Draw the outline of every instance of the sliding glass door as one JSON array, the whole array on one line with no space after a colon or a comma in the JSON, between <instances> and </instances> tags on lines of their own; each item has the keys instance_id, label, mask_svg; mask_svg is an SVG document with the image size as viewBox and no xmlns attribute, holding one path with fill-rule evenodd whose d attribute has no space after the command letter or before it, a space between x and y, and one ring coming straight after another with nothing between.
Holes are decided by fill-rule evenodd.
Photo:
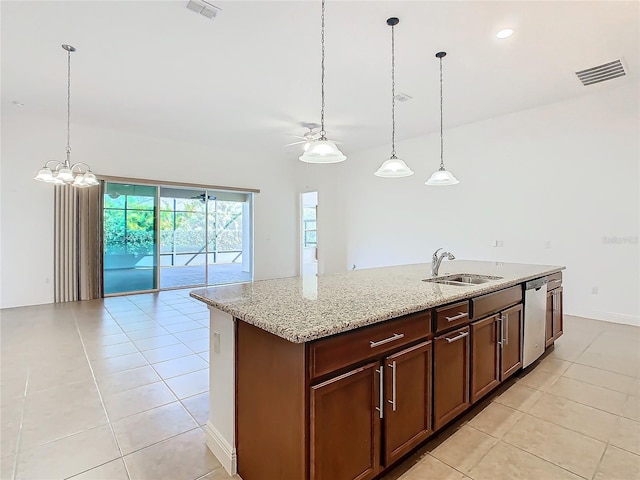
<instances>
[{"instance_id":1,"label":"sliding glass door","mask_svg":"<svg viewBox=\"0 0 640 480\"><path fill-rule=\"evenodd\" d=\"M105 294L114 294L252 281L252 197L249 193L190 188L123 184L107 182L105 186L104 205L104 278Z\"/></svg>"},{"instance_id":2,"label":"sliding glass door","mask_svg":"<svg viewBox=\"0 0 640 480\"><path fill-rule=\"evenodd\" d=\"M103 278L105 294L145 291L157 289L157 254L158 250L156 230L157 190L156 186L105 183L103 221L104 246L103 251Z\"/></svg>"},{"instance_id":3,"label":"sliding glass door","mask_svg":"<svg viewBox=\"0 0 640 480\"><path fill-rule=\"evenodd\" d=\"M167 289L180 287L205 285L207 273L207 232L206 228L207 210L206 192L202 190L195 190L161 187L160 194L160 235L161 240L160 259L160 289Z\"/></svg>"}]
</instances>

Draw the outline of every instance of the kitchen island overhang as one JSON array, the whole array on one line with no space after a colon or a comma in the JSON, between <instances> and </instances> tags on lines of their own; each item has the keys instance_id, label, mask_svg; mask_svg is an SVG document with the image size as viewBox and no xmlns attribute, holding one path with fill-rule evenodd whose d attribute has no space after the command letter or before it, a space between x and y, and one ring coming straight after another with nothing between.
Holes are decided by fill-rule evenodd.
<instances>
[{"instance_id":1,"label":"kitchen island overhang","mask_svg":"<svg viewBox=\"0 0 640 480\"><path fill-rule=\"evenodd\" d=\"M284 357L272 361L281 368L283 358L295 358L297 363L287 375L299 379L299 388L281 382L284 389L293 388L291 395L300 397L291 414L297 417L295 431L287 433L289 439L309 444L308 390L310 386L308 345L319 340L414 314L461 302L522 284L528 280L556 274L565 268L560 266L456 260L443 265L441 276L456 274L471 274L495 278L479 284L454 285L423 281L430 278L430 264L421 264L379 268L315 277L298 277L206 288L191 292L191 296L208 304L211 314L210 382L210 417L206 427L207 444L230 474L238 472L237 433L238 409L247 404L237 399L238 379L237 365L238 359L238 321L250 325L264 332L285 350ZM297 472L293 478L308 478L311 456L307 445L298 455L290 472ZM251 462L247 455L240 454L240 462ZM270 405L275 413L280 405ZM276 391L271 401L279 397ZM256 398L255 402L270 401ZM261 333L254 340L260 342ZM433 338L433 331L427 339Z\"/></svg>"}]
</instances>

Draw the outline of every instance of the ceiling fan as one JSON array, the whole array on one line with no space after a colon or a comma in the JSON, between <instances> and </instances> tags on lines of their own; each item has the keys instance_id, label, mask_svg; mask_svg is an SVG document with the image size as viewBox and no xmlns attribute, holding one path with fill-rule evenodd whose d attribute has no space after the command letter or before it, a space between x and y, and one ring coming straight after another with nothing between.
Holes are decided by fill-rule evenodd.
<instances>
[{"instance_id":1,"label":"ceiling fan","mask_svg":"<svg viewBox=\"0 0 640 480\"><path fill-rule=\"evenodd\" d=\"M303 136L293 135L292 136L301 140L291 143L284 145L287 146L292 146L302 144L304 144L304 150L306 151L309 147L310 143L319 139L320 139L321 135L320 131L313 131L320 128L320 124L312 123L301 123L302 126L308 129L308 132L305 132ZM338 141L334 141L334 143L343 143Z\"/></svg>"},{"instance_id":2,"label":"ceiling fan","mask_svg":"<svg viewBox=\"0 0 640 480\"><path fill-rule=\"evenodd\" d=\"M292 146L300 144L304 144L304 150L306 151L308 148L310 143L314 141L319 139L321 135L319 131L313 131L321 126L319 124L311 123L302 123L302 127L303 126L308 129L308 132L305 132L303 136L294 135L292 136L301 140L291 143L284 145L287 146Z\"/></svg>"}]
</instances>

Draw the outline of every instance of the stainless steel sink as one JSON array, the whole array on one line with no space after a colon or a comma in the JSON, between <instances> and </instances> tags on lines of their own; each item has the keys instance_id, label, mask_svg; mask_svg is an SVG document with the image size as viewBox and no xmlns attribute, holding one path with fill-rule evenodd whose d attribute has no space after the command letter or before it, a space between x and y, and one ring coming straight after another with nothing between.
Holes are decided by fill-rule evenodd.
<instances>
[{"instance_id":1,"label":"stainless steel sink","mask_svg":"<svg viewBox=\"0 0 640 480\"><path fill-rule=\"evenodd\" d=\"M451 285L463 286L467 285L468 286L486 283L492 280L498 280L503 278L501 277L472 274L456 274L426 279L422 281Z\"/></svg>"}]
</instances>

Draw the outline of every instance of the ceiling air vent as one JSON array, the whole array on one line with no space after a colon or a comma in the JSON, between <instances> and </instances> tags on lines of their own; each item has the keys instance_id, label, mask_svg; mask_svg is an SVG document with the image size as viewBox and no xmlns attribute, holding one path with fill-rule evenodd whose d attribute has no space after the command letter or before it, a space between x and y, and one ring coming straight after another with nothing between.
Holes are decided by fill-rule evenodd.
<instances>
[{"instance_id":1,"label":"ceiling air vent","mask_svg":"<svg viewBox=\"0 0 640 480\"><path fill-rule=\"evenodd\" d=\"M188 9L200 14L210 19L212 19L218 15L221 11L221 9L210 3L203 0L189 0L187 7Z\"/></svg>"},{"instance_id":2,"label":"ceiling air vent","mask_svg":"<svg viewBox=\"0 0 640 480\"><path fill-rule=\"evenodd\" d=\"M626 75L625 68L620 59L577 72L575 73L584 86L590 85Z\"/></svg>"}]
</instances>

